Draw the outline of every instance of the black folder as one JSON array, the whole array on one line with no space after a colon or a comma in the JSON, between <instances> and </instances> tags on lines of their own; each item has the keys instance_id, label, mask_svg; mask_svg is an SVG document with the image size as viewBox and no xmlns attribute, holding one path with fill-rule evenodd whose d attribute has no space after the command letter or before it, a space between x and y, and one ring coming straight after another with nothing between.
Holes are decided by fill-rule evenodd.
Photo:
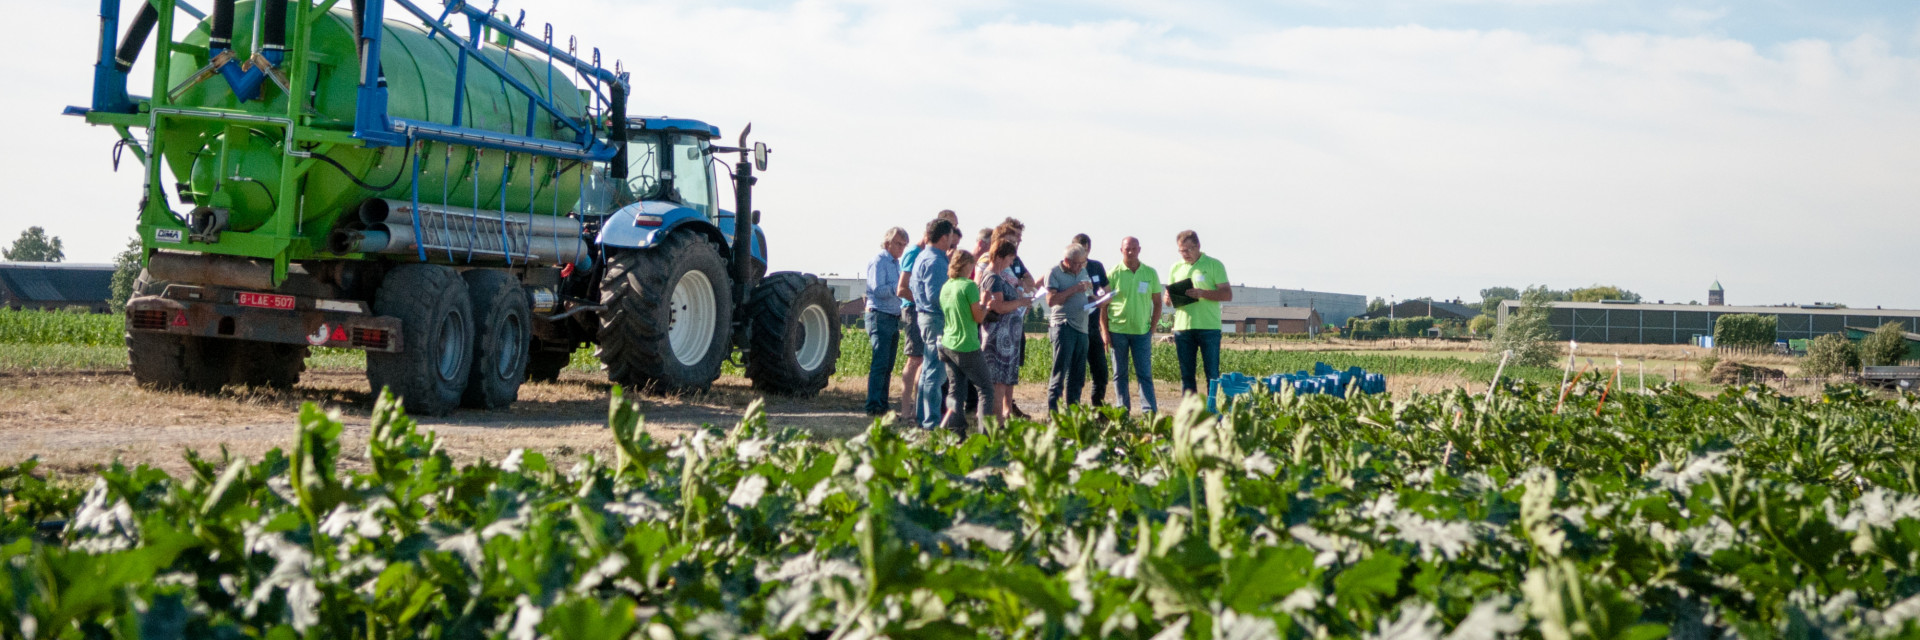
<instances>
[{"instance_id":1,"label":"black folder","mask_svg":"<svg viewBox=\"0 0 1920 640\"><path fill-rule=\"evenodd\" d=\"M1185 293L1193 288L1193 281L1189 278L1170 284L1166 287L1170 303L1177 308L1185 306L1199 300Z\"/></svg>"}]
</instances>

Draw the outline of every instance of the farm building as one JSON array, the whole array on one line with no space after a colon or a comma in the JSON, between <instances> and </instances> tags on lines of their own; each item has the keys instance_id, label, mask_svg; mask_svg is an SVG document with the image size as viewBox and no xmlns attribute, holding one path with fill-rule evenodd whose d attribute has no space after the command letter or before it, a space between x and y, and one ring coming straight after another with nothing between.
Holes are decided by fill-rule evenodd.
<instances>
[{"instance_id":1,"label":"farm building","mask_svg":"<svg viewBox=\"0 0 1920 640\"><path fill-rule=\"evenodd\" d=\"M836 301L841 302L863 299L865 294L866 280L860 277L843 277L830 274L822 277L832 291Z\"/></svg>"},{"instance_id":2,"label":"farm building","mask_svg":"<svg viewBox=\"0 0 1920 640\"><path fill-rule=\"evenodd\" d=\"M12 309L59 309L71 307L83 307L100 314L110 311L111 282L115 267L110 264L30 262L0 262L0 307Z\"/></svg>"},{"instance_id":3,"label":"farm building","mask_svg":"<svg viewBox=\"0 0 1920 640\"><path fill-rule=\"evenodd\" d=\"M1818 307L1760 307L1598 302L1552 302L1548 322L1563 338L1583 342L1608 343L1681 344L1691 342L1696 335L1712 335L1718 318L1725 315L1752 314L1777 317L1777 340L1800 340L1846 331L1850 328L1871 330L1889 322L1902 322L1909 331L1920 331L1920 311ZM1501 303L1498 318L1503 325L1519 307L1519 301L1509 300Z\"/></svg>"},{"instance_id":4,"label":"farm building","mask_svg":"<svg viewBox=\"0 0 1920 640\"><path fill-rule=\"evenodd\" d=\"M1272 307L1240 305L1222 307L1222 329L1227 333L1307 334L1317 336L1323 324L1323 318L1316 309L1301 307Z\"/></svg>"},{"instance_id":5,"label":"farm building","mask_svg":"<svg viewBox=\"0 0 1920 640\"><path fill-rule=\"evenodd\" d=\"M1361 319L1431 317L1437 319L1451 319L1464 321L1483 314L1482 310L1475 306L1452 302L1415 299L1400 302L1380 311L1360 315Z\"/></svg>"},{"instance_id":6,"label":"farm building","mask_svg":"<svg viewBox=\"0 0 1920 640\"><path fill-rule=\"evenodd\" d=\"M1363 295L1333 293L1295 289L1234 285L1234 301L1222 304L1223 315L1236 307L1287 307L1312 309L1318 312L1325 323L1344 324L1347 319L1365 312L1367 300Z\"/></svg>"}]
</instances>

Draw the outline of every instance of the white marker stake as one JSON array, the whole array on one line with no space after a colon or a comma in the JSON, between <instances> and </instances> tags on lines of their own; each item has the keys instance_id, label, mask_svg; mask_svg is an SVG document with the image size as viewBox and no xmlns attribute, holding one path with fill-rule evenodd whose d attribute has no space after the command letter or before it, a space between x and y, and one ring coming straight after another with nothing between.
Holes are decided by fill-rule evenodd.
<instances>
[{"instance_id":1,"label":"white marker stake","mask_svg":"<svg viewBox=\"0 0 1920 640\"><path fill-rule=\"evenodd\" d=\"M1560 388L1559 399L1556 405L1556 414L1561 403L1563 403L1568 389L1568 382L1570 378L1571 369L1575 361L1575 352L1577 352L1577 341L1570 340L1570 344L1569 357L1563 373L1563 379Z\"/></svg>"},{"instance_id":2,"label":"white marker stake","mask_svg":"<svg viewBox=\"0 0 1920 640\"><path fill-rule=\"evenodd\" d=\"M1505 367L1513 353L1511 349L1503 352L1502 358L1496 370L1496 373L1483 401L1483 404L1490 404L1492 398Z\"/></svg>"}]
</instances>

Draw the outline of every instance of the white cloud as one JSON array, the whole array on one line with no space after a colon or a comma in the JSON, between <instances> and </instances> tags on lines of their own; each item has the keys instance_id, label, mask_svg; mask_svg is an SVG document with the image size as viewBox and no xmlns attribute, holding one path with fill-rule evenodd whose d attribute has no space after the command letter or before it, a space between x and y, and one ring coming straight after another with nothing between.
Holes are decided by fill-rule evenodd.
<instances>
[{"instance_id":1,"label":"white cloud","mask_svg":"<svg viewBox=\"0 0 1920 640\"><path fill-rule=\"evenodd\" d=\"M1673 7L1669 12L1670 17L1677 23L1690 28L1699 28L1721 20L1731 14L1731 9L1724 7L1716 7L1711 9L1695 7Z\"/></svg>"},{"instance_id":2,"label":"white cloud","mask_svg":"<svg viewBox=\"0 0 1920 640\"><path fill-rule=\"evenodd\" d=\"M1856 273L1901 272L1911 238L1868 231L1911 218L1920 161L1920 63L1875 39L1809 40L1761 48L1729 38L1594 33L1568 40L1495 29L1274 27L1249 22L1227 31L1196 30L1161 17L1046 23L1004 16L1014 5L991 3L871 3L810 0L768 9L603 0L537 8L528 16L625 60L636 76L635 111L705 118L734 135L745 121L777 150L756 201L766 214L776 269L854 272L865 262L874 230L897 224L913 228L940 208L955 208L970 229L1011 214L1029 222L1030 253L1042 262L1074 231L1094 233L1096 257L1110 258L1118 235L1140 235L1154 264L1169 262L1172 234L1195 227L1239 281L1369 294L1467 296L1493 284L1616 282L1656 298L1688 300L1717 275L1738 303L1837 299L1854 304L1920 307L1920 294L1857 282ZM100 260L126 235L138 180L106 173L103 160L111 138L50 116L60 104L84 102L89 48L37 35L4 46L46 46L30 68L13 54L5 72L37 90L1 98L5 117L44 125L21 135L46 152L3 160L24 212L0 214L0 234L10 234L25 212L67 208L47 226ZM91 23L90 11L63 10L48 18L65 39ZM1848 261L1792 259L1843 252Z\"/></svg>"}]
</instances>

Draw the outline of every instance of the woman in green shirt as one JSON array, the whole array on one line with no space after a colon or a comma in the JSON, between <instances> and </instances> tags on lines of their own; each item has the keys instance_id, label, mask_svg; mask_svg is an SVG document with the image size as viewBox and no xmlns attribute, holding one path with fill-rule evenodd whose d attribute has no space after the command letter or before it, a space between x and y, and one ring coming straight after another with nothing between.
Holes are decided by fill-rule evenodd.
<instances>
[{"instance_id":1,"label":"woman in green shirt","mask_svg":"<svg viewBox=\"0 0 1920 640\"><path fill-rule=\"evenodd\" d=\"M953 375L953 388L960 389L963 381L980 389L979 417L983 425L997 404L986 361L981 352L980 322L984 319L989 305L997 301L999 294L990 292L983 297L980 287L971 279L976 263L976 257L965 251L956 251L950 260L947 283L940 290L939 303L946 323L940 341L939 358ZM964 393L948 394L947 409L942 425L964 438L967 432Z\"/></svg>"}]
</instances>

